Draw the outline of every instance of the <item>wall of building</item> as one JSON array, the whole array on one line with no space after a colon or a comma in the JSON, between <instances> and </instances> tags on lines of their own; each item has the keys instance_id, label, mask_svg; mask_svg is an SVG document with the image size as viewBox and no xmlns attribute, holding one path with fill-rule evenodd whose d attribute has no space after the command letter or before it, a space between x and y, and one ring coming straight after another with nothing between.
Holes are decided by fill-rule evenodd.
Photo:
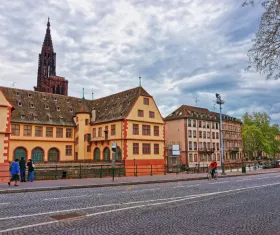
<instances>
[{"instance_id":1,"label":"wall of building","mask_svg":"<svg viewBox=\"0 0 280 235\"><path fill-rule=\"evenodd\" d=\"M48 160L48 153L51 148L55 148L59 150L59 161L74 161L74 128L72 127L55 126L31 124L26 124L12 123L12 125L19 125L19 135L12 134L10 140L10 144L9 159L10 161L14 160L14 154L17 147L23 147L27 152L27 158L31 158L32 154L32 150L37 147L41 148L44 153L44 161L47 162ZM24 136L24 126L31 126L31 136ZM43 131L41 136L35 136L35 126L41 126ZM53 136L51 137L46 136L46 131L47 127L53 127ZM56 128L63 128L63 137L56 137ZM66 129L68 128L72 129L72 137L70 138L66 137ZM66 155L66 146L72 146L72 155Z\"/></svg>"},{"instance_id":2,"label":"wall of building","mask_svg":"<svg viewBox=\"0 0 280 235\"><path fill-rule=\"evenodd\" d=\"M9 168L8 157L9 153L10 135L10 129L11 111L12 107L10 103L6 100L6 98L0 89L0 182L7 182L9 179Z\"/></svg>"},{"instance_id":3,"label":"wall of building","mask_svg":"<svg viewBox=\"0 0 280 235\"><path fill-rule=\"evenodd\" d=\"M242 142L242 138L241 123L239 122L227 121L223 120L223 129L222 127L223 133L224 146L225 160L226 162L235 161L241 161L241 160L243 156L243 152L242 147L243 147Z\"/></svg>"},{"instance_id":4,"label":"wall of building","mask_svg":"<svg viewBox=\"0 0 280 235\"><path fill-rule=\"evenodd\" d=\"M126 165L134 165L136 160L136 165L153 165L161 167L166 164L165 155L165 128L163 119L159 111L153 98L149 97L140 96L134 105L131 111L125 120L124 125L124 139L125 137L124 156ZM143 154L143 144L150 144L150 154ZM133 143L139 144L139 154L133 154ZM150 127L150 134L144 136L143 129L143 125ZM139 129L139 134L133 134L133 124L138 125ZM159 145L159 153L155 155L154 147L155 143ZM144 114L143 117L139 116L139 110L142 110ZM155 127L158 127L159 133L155 133ZM149 100L148 104L145 104L144 99L148 99ZM150 116L150 112L153 112L154 116Z\"/></svg>"}]
</instances>

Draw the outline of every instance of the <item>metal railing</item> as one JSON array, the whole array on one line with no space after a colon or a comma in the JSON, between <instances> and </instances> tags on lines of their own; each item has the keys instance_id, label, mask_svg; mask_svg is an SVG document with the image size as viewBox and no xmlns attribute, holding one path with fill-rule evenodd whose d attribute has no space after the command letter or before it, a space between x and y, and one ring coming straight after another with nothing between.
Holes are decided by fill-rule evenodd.
<instances>
[{"instance_id":1,"label":"metal railing","mask_svg":"<svg viewBox=\"0 0 280 235\"><path fill-rule=\"evenodd\" d=\"M208 172L208 165L204 164L201 165L199 164L195 166L163 165L142 165L126 166L122 164L114 167L110 165L101 165L79 164L73 165L58 165L36 166L34 172L35 180L46 180L69 179L96 178L112 177L114 181L114 177L134 176L136 177L146 175L144 176L165 175L171 173L179 174L180 173L189 174L204 173ZM247 171L250 171L264 169L268 169L276 167L275 161L271 160L264 160L260 161L237 161L225 162L225 172L242 172L242 167L246 167ZM27 170L26 172L26 179L27 177ZM6 176L7 179L9 176Z\"/></svg>"}]
</instances>

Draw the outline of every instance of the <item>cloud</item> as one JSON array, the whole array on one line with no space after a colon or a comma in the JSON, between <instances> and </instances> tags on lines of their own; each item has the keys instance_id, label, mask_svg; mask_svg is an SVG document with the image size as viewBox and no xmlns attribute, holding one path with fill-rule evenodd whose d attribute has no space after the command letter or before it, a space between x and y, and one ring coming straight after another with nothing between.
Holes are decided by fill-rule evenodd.
<instances>
[{"instance_id":1,"label":"cloud","mask_svg":"<svg viewBox=\"0 0 280 235\"><path fill-rule=\"evenodd\" d=\"M64 1L56 0L23 2L19 0L3 2L0 7L1 12L0 19L0 72L0 85L9 86L16 82L15 87L26 89L32 89L36 84L38 56L40 52L46 28L47 16L51 21L51 30L54 47L57 54L57 75L66 77L69 81L69 95L74 96L81 96L82 88L85 87L86 97L91 98L92 89L96 98L111 94L126 89L138 86L139 82L138 77L142 76L142 85L155 99L163 116L167 115L182 104L195 105L195 98L199 100L198 105L213 110L218 111L213 102L216 92L220 93L226 102L223 111L238 118L246 112L259 111L269 112L274 122L280 122L280 102L279 81L267 81L264 76L251 71L244 71L248 62L247 51L252 44L251 40L257 29L262 11L261 7L240 7L243 1L229 0L225 1L215 0L156 0L152 1L144 0L121 0L117 1L101 0L70 0Z\"/></svg>"}]
</instances>

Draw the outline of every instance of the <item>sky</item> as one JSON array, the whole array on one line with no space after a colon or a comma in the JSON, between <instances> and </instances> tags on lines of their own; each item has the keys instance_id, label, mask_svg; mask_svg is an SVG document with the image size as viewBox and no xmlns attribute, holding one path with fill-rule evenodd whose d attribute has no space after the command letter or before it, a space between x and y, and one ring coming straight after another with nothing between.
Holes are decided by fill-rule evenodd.
<instances>
[{"instance_id":1,"label":"sky","mask_svg":"<svg viewBox=\"0 0 280 235\"><path fill-rule=\"evenodd\" d=\"M268 112L274 123L280 123L280 80L266 80L266 77L252 70L246 71L248 64L247 50L251 47L263 10L260 6L241 7L242 0L95 0L34 0L24 1L20 0L6 1L2 0L0 6L0 86L5 86L31 90L36 84L38 65L38 55L41 49L46 29L47 20L50 16L52 38L57 61L56 68L57 75L64 77L69 81L69 96L82 97L82 89L85 88L85 97L91 99L93 89L95 99L138 86L140 75L142 79L142 85L154 98L164 118L182 104L195 105L207 108L212 111L218 111L218 107L214 105L215 93L219 93L225 101L222 112L235 117L240 117L246 112Z\"/></svg>"}]
</instances>

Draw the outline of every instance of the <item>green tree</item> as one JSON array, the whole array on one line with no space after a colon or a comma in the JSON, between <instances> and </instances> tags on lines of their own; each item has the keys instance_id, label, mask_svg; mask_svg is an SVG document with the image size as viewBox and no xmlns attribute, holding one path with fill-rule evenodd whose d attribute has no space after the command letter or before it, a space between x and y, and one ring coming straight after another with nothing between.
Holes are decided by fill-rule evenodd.
<instances>
[{"instance_id":1,"label":"green tree","mask_svg":"<svg viewBox=\"0 0 280 235\"><path fill-rule=\"evenodd\" d=\"M245 113L243 117L243 122L244 124L242 129L243 147L244 153L251 159L257 156L261 156L263 152L271 156L275 157L277 152L279 152L280 142L276 138L279 132L279 125L271 125L271 120L268 114L264 113L256 112L251 114Z\"/></svg>"},{"instance_id":2,"label":"green tree","mask_svg":"<svg viewBox=\"0 0 280 235\"><path fill-rule=\"evenodd\" d=\"M258 155L258 153L264 151L265 147L264 146L264 139L263 135L261 131L257 126L253 125L247 125L242 128L243 149L243 151L246 157L250 158L248 159L253 159L254 157Z\"/></svg>"},{"instance_id":3,"label":"green tree","mask_svg":"<svg viewBox=\"0 0 280 235\"><path fill-rule=\"evenodd\" d=\"M255 36L253 40L253 44L252 48L248 51L249 63L248 69L252 67L256 69L258 72L267 74L267 79L280 79L279 67L280 69L280 0L247 0L243 2L243 6L258 4L261 4L265 10L261 18L258 31Z\"/></svg>"}]
</instances>

